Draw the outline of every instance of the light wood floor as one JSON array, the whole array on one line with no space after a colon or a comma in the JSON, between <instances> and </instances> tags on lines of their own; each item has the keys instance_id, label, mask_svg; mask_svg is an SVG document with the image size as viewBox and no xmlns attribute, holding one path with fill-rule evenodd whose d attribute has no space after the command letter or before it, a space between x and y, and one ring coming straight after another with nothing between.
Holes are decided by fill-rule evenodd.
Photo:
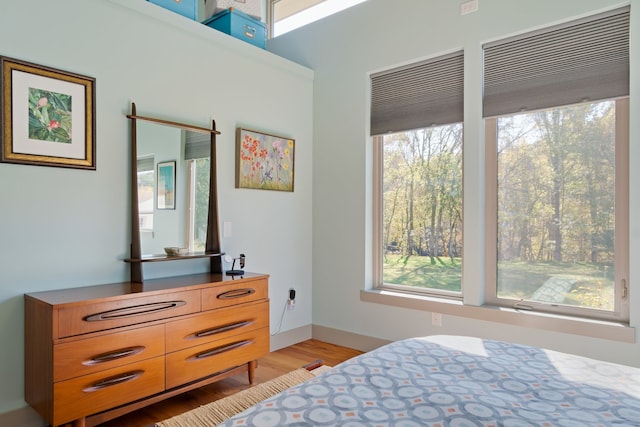
<instances>
[{"instance_id":1,"label":"light wood floor","mask_svg":"<svg viewBox=\"0 0 640 427\"><path fill-rule=\"evenodd\" d=\"M98 427L146 427L151 426L155 423L195 408L249 387L247 375L238 375L163 401L102 424ZM309 340L274 352L260 359L256 370L254 384L258 384L301 367L318 359L322 359L325 365L334 366L343 361L362 353L357 350L339 346L316 340Z\"/></svg>"}]
</instances>

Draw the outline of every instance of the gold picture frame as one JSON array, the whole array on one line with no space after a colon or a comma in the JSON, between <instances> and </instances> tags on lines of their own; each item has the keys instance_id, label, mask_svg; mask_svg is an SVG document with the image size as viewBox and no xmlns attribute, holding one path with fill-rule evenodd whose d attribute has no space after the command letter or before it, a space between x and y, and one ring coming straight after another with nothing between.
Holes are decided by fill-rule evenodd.
<instances>
[{"instance_id":1,"label":"gold picture frame","mask_svg":"<svg viewBox=\"0 0 640 427\"><path fill-rule=\"evenodd\" d=\"M42 166L61 167L96 170L95 101L95 79L90 77L6 57L0 57L0 80L2 88L0 93L2 140L2 149L0 153L0 162Z\"/></svg>"}]
</instances>

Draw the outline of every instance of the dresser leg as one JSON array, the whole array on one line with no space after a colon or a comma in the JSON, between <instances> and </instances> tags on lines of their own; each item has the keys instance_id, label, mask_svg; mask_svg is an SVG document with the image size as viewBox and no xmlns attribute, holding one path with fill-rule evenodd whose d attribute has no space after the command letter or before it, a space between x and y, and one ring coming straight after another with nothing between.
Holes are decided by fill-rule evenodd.
<instances>
[{"instance_id":1,"label":"dresser leg","mask_svg":"<svg viewBox=\"0 0 640 427\"><path fill-rule=\"evenodd\" d=\"M257 361L253 360L255 361L252 361L248 362L248 375L249 383L252 384L253 384L256 366L257 366Z\"/></svg>"},{"instance_id":2,"label":"dresser leg","mask_svg":"<svg viewBox=\"0 0 640 427\"><path fill-rule=\"evenodd\" d=\"M86 418L83 417L83 418L78 419L73 421L72 427L86 427Z\"/></svg>"}]
</instances>

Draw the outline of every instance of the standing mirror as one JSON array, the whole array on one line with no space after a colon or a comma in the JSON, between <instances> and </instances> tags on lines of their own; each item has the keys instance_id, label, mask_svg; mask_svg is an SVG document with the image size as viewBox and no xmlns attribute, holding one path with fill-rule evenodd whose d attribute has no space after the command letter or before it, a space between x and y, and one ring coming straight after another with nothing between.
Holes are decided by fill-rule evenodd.
<instances>
[{"instance_id":1,"label":"standing mirror","mask_svg":"<svg viewBox=\"0 0 640 427\"><path fill-rule=\"evenodd\" d=\"M131 282L143 283L142 265L147 262L154 262L207 257L211 259L211 273L222 273L217 203L216 150L216 137L215 120L210 129L149 117L136 115L136 106L132 102L132 113L126 116L131 120L132 158L132 210L131 255L126 261L131 263Z\"/></svg>"}]
</instances>

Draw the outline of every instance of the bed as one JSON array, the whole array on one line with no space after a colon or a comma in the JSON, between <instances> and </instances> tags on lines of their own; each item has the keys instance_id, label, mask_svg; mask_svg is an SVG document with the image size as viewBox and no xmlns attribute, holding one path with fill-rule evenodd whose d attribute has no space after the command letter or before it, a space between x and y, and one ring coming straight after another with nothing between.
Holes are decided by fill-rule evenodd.
<instances>
[{"instance_id":1,"label":"bed","mask_svg":"<svg viewBox=\"0 0 640 427\"><path fill-rule=\"evenodd\" d=\"M250 426L260 427L275 426L443 426L462 427L483 426L640 426L640 369L528 346L493 340L441 335L397 341L344 362L320 375L257 404L220 425L225 427Z\"/></svg>"}]
</instances>

